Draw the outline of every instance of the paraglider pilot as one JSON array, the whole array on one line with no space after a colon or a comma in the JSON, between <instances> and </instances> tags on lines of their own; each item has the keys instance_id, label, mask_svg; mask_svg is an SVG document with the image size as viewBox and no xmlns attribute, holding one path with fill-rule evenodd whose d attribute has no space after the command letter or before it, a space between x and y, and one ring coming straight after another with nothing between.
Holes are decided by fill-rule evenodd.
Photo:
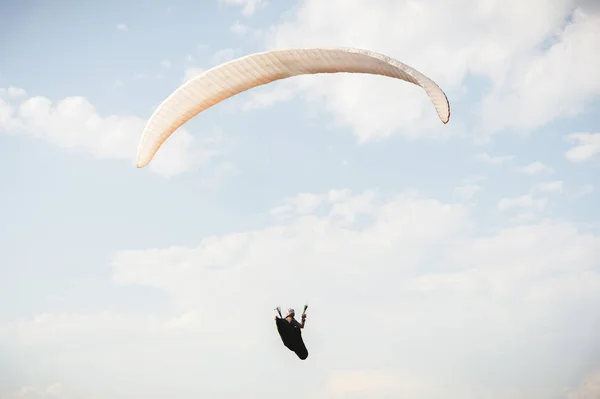
<instances>
[{"instance_id":1,"label":"paraglider pilot","mask_svg":"<svg viewBox=\"0 0 600 399\"><path fill-rule=\"evenodd\" d=\"M283 318L279 307L276 308L279 316L275 316L275 319L278 332L283 343L288 349L294 352L301 360L305 360L308 356L308 351L302 339L302 329L305 327L306 313L307 306L305 305L302 317L302 321L300 324L295 318L295 312L293 308L288 309L287 317Z\"/></svg>"}]
</instances>

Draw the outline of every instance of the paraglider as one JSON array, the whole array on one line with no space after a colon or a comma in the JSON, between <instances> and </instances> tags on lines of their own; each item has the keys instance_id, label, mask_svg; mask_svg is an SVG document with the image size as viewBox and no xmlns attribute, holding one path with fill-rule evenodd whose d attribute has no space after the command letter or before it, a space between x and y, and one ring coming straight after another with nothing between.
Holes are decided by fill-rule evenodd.
<instances>
[{"instance_id":1,"label":"paraglider","mask_svg":"<svg viewBox=\"0 0 600 399\"><path fill-rule=\"evenodd\" d=\"M341 73L354 73L378 75L405 81L421 87L425 92L433 105L442 123L447 124L450 118L450 105L444 92L434 81L408 65L382 54L360 49L337 47L320 47L316 48L272 50L243 57L221 64L185 82L160 104L148 121L139 143L136 164L139 169L149 164L162 145L178 128L203 111L233 96L253 88L279 80L301 75ZM292 308L284 319L278 307L279 317L275 317L277 330L284 345L302 360L308 358L308 351L303 341L301 330L305 327L306 305L300 323L294 317L295 313Z\"/></svg>"},{"instance_id":2,"label":"paraglider","mask_svg":"<svg viewBox=\"0 0 600 399\"><path fill-rule=\"evenodd\" d=\"M150 118L143 132L138 149L136 167L141 168L149 164L158 150L173 132L199 113L228 98L255 87L279 80L299 75L329 73L357 73L379 75L402 80L422 87L433 104L440 119L444 124L448 123L450 116L450 106L446 95L434 81L413 68L387 56L366 50L337 47L319 47L319 48L274 50L249 55L219 65L187 81L162 102Z\"/></svg>"},{"instance_id":3,"label":"paraglider","mask_svg":"<svg viewBox=\"0 0 600 399\"><path fill-rule=\"evenodd\" d=\"M308 351L303 341L301 330L305 325L307 304L305 305L302 317L302 321L300 324L295 318L295 313L294 309L288 309L288 313L285 318L282 317L280 307L275 308L280 316L275 316L276 326L281 339L283 343L288 349L296 354L301 360L305 360L308 356Z\"/></svg>"}]
</instances>

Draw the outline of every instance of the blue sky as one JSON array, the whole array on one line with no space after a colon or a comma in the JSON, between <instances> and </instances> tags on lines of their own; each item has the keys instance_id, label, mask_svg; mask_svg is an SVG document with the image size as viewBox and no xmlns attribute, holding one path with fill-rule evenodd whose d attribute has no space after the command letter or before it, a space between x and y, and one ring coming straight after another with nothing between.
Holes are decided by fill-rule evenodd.
<instances>
[{"instance_id":1,"label":"blue sky","mask_svg":"<svg viewBox=\"0 0 600 399\"><path fill-rule=\"evenodd\" d=\"M96 6L82 2L0 4L0 222L0 360L0 396L10 398L69 398L198 397L269 397L293 383L296 398L439 397L440 392L458 397L573 398L594 395L593 384L600 376L600 348L593 338L600 319L600 214L598 207L600 136L600 78L596 48L600 14L591 1L533 1L527 7L505 1L444 3L333 1L268 2L260 0L216 0L208 2L106 2ZM405 62L435 80L447 93L453 111L449 125L442 125L421 89L392 79L372 76L313 76L288 79L241 94L207 110L174 134L151 165L137 170L134 158L143 127L157 105L188 78L227 60L266 49L304 46L353 46L381 52ZM311 306L304 336L311 355L301 363L279 343L271 320L274 306L300 308L306 300Z\"/></svg>"}]
</instances>

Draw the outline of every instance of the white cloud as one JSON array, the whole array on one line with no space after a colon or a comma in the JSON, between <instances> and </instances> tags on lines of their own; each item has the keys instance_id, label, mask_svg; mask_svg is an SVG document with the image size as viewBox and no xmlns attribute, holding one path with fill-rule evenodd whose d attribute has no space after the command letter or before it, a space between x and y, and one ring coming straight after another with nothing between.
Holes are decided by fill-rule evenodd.
<instances>
[{"instance_id":1,"label":"white cloud","mask_svg":"<svg viewBox=\"0 0 600 399\"><path fill-rule=\"evenodd\" d=\"M344 189L322 194L304 193L285 202L296 214L284 225L275 225L259 231L232 234L222 238L216 237L206 238L198 248L145 252L133 251L119 254L115 260L115 279L121 283L158 284L184 303L195 303L211 293L196 285L199 280L215 277L210 268L221 270L218 278L237 275L236 280L243 275L244 285L258 287L268 284L271 288L262 299L254 295L248 297L247 307L252 301L293 299L299 293L299 298L324 296L326 292L320 282L327 282L329 273L343 273L372 265L372 271L385 267L385 263L397 264L397 259L403 259L398 271L411 269L411 264L419 258L421 249L461 228L466 211L461 205L445 205L433 200L422 199L406 194L384 204L370 191L354 195ZM239 298L238 293L228 298L226 292L235 289L236 283L218 289L213 280L210 290L219 289L224 302L215 309ZM309 214L309 210L316 210L326 197L329 205L319 212L326 212L324 217ZM290 275L295 275L297 279L294 285L288 287L275 284L280 279L286 280ZM174 273L164 281L162 274L163 263L171 265ZM365 227L360 221L361 216L371 216L372 222ZM314 273L321 273L322 277L316 280ZM261 282L268 275L268 281Z\"/></svg>"},{"instance_id":2,"label":"white cloud","mask_svg":"<svg viewBox=\"0 0 600 399\"><path fill-rule=\"evenodd\" d=\"M333 203L338 202L342 202L347 201L350 197L351 199L352 194L351 190L347 189L341 189L343 190L335 189L331 189L327 194L327 199L328 201Z\"/></svg>"},{"instance_id":3,"label":"white cloud","mask_svg":"<svg viewBox=\"0 0 600 399\"><path fill-rule=\"evenodd\" d=\"M586 161L600 154L600 133L573 133L568 136L569 141L577 144L565 154L567 159L572 162L581 163Z\"/></svg>"},{"instance_id":4,"label":"white cloud","mask_svg":"<svg viewBox=\"0 0 600 399\"><path fill-rule=\"evenodd\" d=\"M125 24L122 23L117 25L117 30L124 32L130 31L129 30L129 29L126 24Z\"/></svg>"},{"instance_id":5,"label":"white cloud","mask_svg":"<svg viewBox=\"0 0 600 399\"><path fill-rule=\"evenodd\" d=\"M348 189L322 193L306 193L290 202L300 206L302 211L285 221L254 230L203 238L197 247L177 247L119 252L113 259L114 282L152 287L167 294L173 300L171 316L118 314L107 312L92 315L48 314L29 320L0 324L0 340L19 353L44 353L44 365L58 371L57 379L76 374L79 385L98 387L97 396L115 397L108 394L109 381L125 372L136 393L119 392L122 399L166 393L185 399L210 391L212 397L240 397L227 389L227 382L235 374L236 388L260 397L269 397L271 392L289 384L290 369L319 362L300 389L288 392L289 398L342 397L398 397L398 391L416 399L446 396L466 398L557 397L565 386L575 386L564 368L585 372L590 361L598 359L597 339L591 332L599 328L600 275L597 270L600 253L600 237L563 222L552 221L482 232L480 222L463 205L447 204L409 192L386 200L370 192L352 194ZM270 310L277 305L298 307L309 300L309 316L304 338L312 355L302 364L281 343L274 330ZM258 375L269 375L274 384L254 384ZM352 327L337 335L340 320L352 321ZM182 370L190 370L183 385L179 376ZM77 341L79 350L67 350Z\"/></svg>"},{"instance_id":6,"label":"white cloud","mask_svg":"<svg viewBox=\"0 0 600 399\"><path fill-rule=\"evenodd\" d=\"M554 171L552 168L542 163L542 162L537 161L532 163L531 163L522 167L519 167L515 169L518 172L526 174L533 175L538 174L544 172L549 173L553 173Z\"/></svg>"},{"instance_id":7,"label":"white cloud","mask_svg":"<svg viewBox=\"0 0 600 399\"><path fill-rule=\"evenodd\" d=\"M327 391L327 397L336 398L357 398L361 397L392 398L397 397L432 398L443 393L439 390L436 390L433 381L427 379L413 372L390 371L374 370L342 370L334 372L328 382Z\"/></svg>"},{"instance_id":8,"label":"white cloud","mask_svg":"<svg viewBox=\"0 0 600 399\"><path fill-rule=\"evenodd\" d=\"M547 204L547 199L543 198L539 199L534 199L532 193L516 197L504 198L498 202L497 208L502 211L506 211L515 208L532 208L533 210L540 211L544 210Z\"/></svg>"},{"instance_id":9,"label":"white cloud","mask_svg":"<svg viewBox=\"0 0 600 399\"><path fill-rule=\"evenodd\" d=\"M248 29L245 25L240 23L239 21L235 21L233 25L230 28L231 31L238 34L242 34L246 33Z\"/></svg>"},{"instance_id":10,"label":"white cloud","mask_svg":"<svg viewBox=\"0 0 600 399\"><path fill-rule=\"evenodd\" d=\"M263 8L269 3L265 0L219 0L220 2L228 5L237 6L242 6L242 13L247 16L253 15L258 9Z\"/></svg>"},{"instance_id":11,"label":"white cloud","mask_svg":"<svg viewBox=\"0 0 600 399\"><path fill-rule=\"evenodd\" d=\"M498 165L503 164L515 158L515 156L513 155L497 156L491 156L487 153L480 153L475 155L475 159L478 161L483 163L496 164Z\"/></svg>"},{"instance_id":12,"label":"white cloud","mask_svg":"<svg viewBox=\"0 0 600 399\"><path fill-rule=\"evenodd\" d=\"M22 133L51 142L64 149L87 153L98 158L103 158L128 160L133 167L138 143L146 121L138 117L113 115L103 116L98 113L93 105L84 97L69 97L54 103L50 99L38 96L22 99L20 103L3 101L0 97L0 130L9 133ZM165 143L148 169L153 172L166 177L189 171L207 163L219 153L218 149L204 141L197 140L184 129Z\"/></svg>"},{"instance_id":13,"label":"white cloud","mask_svg":"<svg viewBox=\"0 0 600 399\"><path fill-rule=\"evenodd\" d=\"M76 399L71 395L67 395L64 391L64 389L60 383L55 383L43 388L39 388L30 386L26 386L22 387L17 391L9 394L3 397L3 399L72 399L70 398Z\"/></svg>"},{"instance_id":14,"label":"white cloud","mask_svg":"<svg viewBox=\"0 0 600 399\"><path fill-rule=\"evenodd\" d=\"M564 185L563 181L549 181L551 182L546 182L540 183L535 185L535 189L543 192L554 193L554 192L558 193L562 193L563 191Z\"/></svg>"},{"instance_id":15,"label":"white cloud","mask_svg":"<svg viewBox=\"0 0 600 399\"><path fill-rule=\"evenodd\" d=\"M529 224L532 222L540 219L540 215L538 213L534 212L521 212L509 218L509 221L514 224Z\"/></svg>"},{"instance_id":16,"label":"white cloud","mask_svg":"<svg viewBox=\"0 0 600 399\"><path fill-rule=\"evenodd\" d=\"M553 37L555 32L549 31L546 38L555 42L545 51L531 49L529 53L524 55L520 65L513 69L504 84L493 92L493 96L486 99L483 116L498 128L514 126L525 130L532 129L543 125L558 117L570 117L583 112L588 103L600 94L600 72L596 66L600 61L600 56L596 50L597 44L596 38L600 35L600 13L590 13L578 8L570 15L570 10L566 10L559 5L554 10L561 12L564 19L570 16L571 22ZM542 9L543 13L549 11L555 6L544 2ZM558 29L563 20L554 20L554 29ZM578 2L562 1L563 6Z\"/></svg>"},{"instance_id":17,"label":"white cloud","mask_svg":"<svg viewBox=\"0 0 600 399\"><path fill-rule=\"evenodd\" d=\"M291 198L288 198L285 205L279 206L274 208L269 211L271 215L285 218L289 217L291 213L300 214L309 214L314 212L324 201L324 196L317 195L310 193L301 193ZM329 195L334 198L339 193L335 190L332 190Z\"/></svg>"},{"instance_id":18,"label":"white cloud","mask_svg":"<svg viewBox=\"0 0 600 399\"><path fill-rule=\"evenodd\" d=\"M466 179L465 178L465 182L470 183L488 180L488 178L487 176L475 174L470 176Z\"/></svg>"},{"instance_id":19,"label":"white cloud","mask_svg":"<svg viewBox=\"0 0 600 399\"><path fill-rule=\"evenodd\" d=\"M570 198L574 199L578 199L593 193L595 188L592 184L586 184L570 193L569 194Z\"/></svg>"},{"instance_id":20,"label":"white cloud","mask_svg":"<svg viewBox=\"0 0 600 399\"><path fill-rule=\"evenodd\" d=\"M295 212L300 214L311 213L321 204L321 199L320 197L310 193L303 193L290 200L290 202L293 207Z\"/></svg>"},{"instance_id":21,"label":"white cloud","mask_svg":"<svg viewBox=\"0 0 600 399\"><path fill-rule=\"evenodd\" d=\"M466 200L470 200L475 194L481 190L482 190L482 187L478 185L465 185L454 188L454 191L461 199Z\"/></svg>"},{"instance_id":22,"label":"white cloud","mask_svg":"<svg viewBox=\"0 0 600 399\"><path fill-rule=\"evenodd\" d=\"M10 86L12 87L4 88L0 88L0 98L15 99L16 99L28 96L27 95L26 91L24 89Z\"/></svg>"},{"instance_id":23,"label":"white cloud","mask_svg":"<svg viewBox=\"0 0 600 399\"><path fill-rule=\"evenodd\" d=\"M367 48L390 55L418 69L436 81L448 94L451 104L457 104L464 95L464 83L469 75L490 80L490 91L483 94L480 124L486 135L510 127L529 129L544 125L556 117L574 115L600 93L599 53L595 50L600 28L600 16L590 9L573 11L581 2L570 0L560 0L550 3L545 0L532 0L525 5L517 0L491 0L484 3L476 0L461 0L457 3L443 0L433 0L425 3L378 0L367 2L356 0L305 0L265 35L267 48L322 46L324 37L330 45ZM386 137L395 133L413 137L447 137L462 130L460 118L441 127L427 98L418 87L379 77L351 75L293 78L293 87L307 93L306 100L331 113L338 124L350 127L361 141ZM570 24L564 23L571 14Z\"/></svg>"}]
</instances>

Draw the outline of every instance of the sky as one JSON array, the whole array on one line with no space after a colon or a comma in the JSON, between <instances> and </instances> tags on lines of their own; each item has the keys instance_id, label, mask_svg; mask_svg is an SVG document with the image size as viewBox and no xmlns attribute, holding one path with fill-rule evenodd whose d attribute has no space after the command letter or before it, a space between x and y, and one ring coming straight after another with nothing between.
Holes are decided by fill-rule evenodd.
<instances>
[{"instance_id":1,"label":"sky","mask_svg":"<svg viewBox=\"0 0 600 399\"><path fill-rule=\"evenodd\" d=\"M269 398L309 399L464 398L590 399L600 397L600 173L600 7L595 0L428 0L333 0L271 1L262 0L53 2L0 0L0 399ZM442 125L422 88L395 79L357 74L314 75L290 78L244 92L201 113L173 134L147 168L135 168L137 145L151 112L178 86L206 70L237 57L271 49L344 45L383 53L412 66L435 81L448 95L452 112L449 124ZM273 321L275 307L300 309L309 304L304 338L310 356L303 362L282 345Z\"/></svg>"}]
</instances>

